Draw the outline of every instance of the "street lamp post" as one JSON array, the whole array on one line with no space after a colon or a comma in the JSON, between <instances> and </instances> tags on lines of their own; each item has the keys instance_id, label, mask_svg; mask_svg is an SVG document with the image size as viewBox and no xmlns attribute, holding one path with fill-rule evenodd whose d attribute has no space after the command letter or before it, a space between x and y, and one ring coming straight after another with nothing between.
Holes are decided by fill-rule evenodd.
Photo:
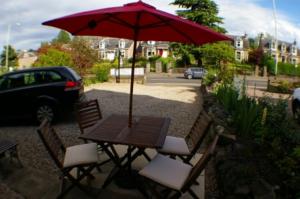
<instances>
[{"instance_id":1,"label":"street lamp post","mask_svg":"<svg viewBox=\"0 0 300 199\"><path fill-rule=\"evenodd\" d=\"M275 26L275 77L277 74L278 68L278 64L277 49L278 51L277 46L278 41L277 38L278 31L277 20L276 8L276 4L275 0L273 0L273 14Z\"/></svg>"},{"instance_id":2,"label":"street lamp post","mask_svg":"<svg viewBox=\"0 0 300 199\"><path fill-rule=\"evenodd\" d=\"M5 65L8 70L8 63L9 49L9 42L10 36L11 26L10 23L7 27L7 33L6 48L6 60Z\"/></svg>"},{"instance_id":3,"label":"street lamp post","mask_svg":"<svg viewBox=\"0 0 300 199\"><path fill-rule=\"evenodd\" d=\"M9 68L9 45L10 41L11 27L13 25L9 24L7 26L7 31L6 46L6 53L5 66L8 70ZM21 24L17 22L17 23L14 24L17 26L21 26Z\"/></svg>"}]
</instances>

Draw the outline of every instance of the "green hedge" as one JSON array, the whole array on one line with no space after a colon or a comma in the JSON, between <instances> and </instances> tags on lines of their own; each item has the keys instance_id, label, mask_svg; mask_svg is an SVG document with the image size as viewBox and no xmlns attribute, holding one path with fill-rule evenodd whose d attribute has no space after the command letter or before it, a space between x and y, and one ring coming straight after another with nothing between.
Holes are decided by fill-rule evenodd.
<instances>
[{"instance_id":1,"label":"green hedge","mask_svg":"<svg viewBox=\"0 0 300 199\"><path fill-rule=\"evenodd\" d=\"M283 75L296 76L300 76L300 67L296 67L295 65L286 63L278 63L278 74Z\"/></svg>"},{"instance_id":2,"label":"green hedge","mask_svg":"<svg viewBox=\"0 0 300 199\"><path fill-rule=\"evenodd\" d=\"M109 77L110 69L112 66L112 64L110 63L103 62L105 63L96 63L93 67L92 71L96 76L96 80L100 82L103 82L108 81Z\"/></svg>"}]
</instances>

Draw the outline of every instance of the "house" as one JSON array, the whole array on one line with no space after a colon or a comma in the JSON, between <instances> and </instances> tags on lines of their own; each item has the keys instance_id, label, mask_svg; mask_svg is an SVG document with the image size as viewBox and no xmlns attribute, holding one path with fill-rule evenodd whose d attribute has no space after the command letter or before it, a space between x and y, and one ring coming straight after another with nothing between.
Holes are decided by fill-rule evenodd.
<instances>
[{"instance_id":1,"label":"house","mask_svg":"<svg viewBox=\"0 0 300 199\"><path fill-rule=\"evenodd\" d=\"M277 41L277 47L275 39L271 38L273 39L265 40L264 43L264 52L269 54L275 59L277 55L277 58L278 62L286 63L290 63L291 64L296 65L300 63L300 57L299 50L297 47L297 42L295 41L292 43L287 42L283 41Z\"/></svg>"},{"instance_id":2,"label":"house","mask_svg":"<svg viewBox=\"0 0 300 199\"><path fill-rule=\"evenodd\" d=\"M169 48L169 42L164 42L158 41L160 42L154 41L149 41L145 42L140 42L139 47L138 53L139 52L141 57L149 58L155 56L160 56L165 58L169 56L170 53Z\"/></svg>"},{"instance_id":3,"label":"house","mask_svg":"<svg viewBox=\"0 0 300 199\"><path fill-rule=\"evenodd\" d=\"M31 67L33 63L37 60L38 56L37 58L37 53L34 51L19 51L18 54L18 63L20 68L27 68Z\"/></svg>"},{"instance_id":4,"label":"house","mask_svg":"<svg viewBox=\"0 0 300 199\"><path fill-rule=\"evenodd\" d=\"M233 43L232 44L234 48L235 54L235 60L239 62L247 61L248 59L250 47L249 44L249 40L247 36L247 34L243 35L245 36L237 36L229 35L229 37L233 39Z\"/></svg>"},{"instance_id":5,"label":"house","mask_svg":"<svg viewBox=\"0 0 300 199\"><path fill-rule=\"evenodd\" d=\"M112 61L113 60L115 59L119 52L120 52L122 58L128 59L132 57L133 53L133 41L128 40L124 39L110 38L101 38L94 42L93 43L92 47L97 50L99 59L108 60Z\"/></svg>"},{"instance_id":6,"label":"house","mask_svg":"<svg viewBox=\"0 0 300 199\"><path fill-rule=\"evenodd\" d=\"M264 53L267 53L275 59L277 55L277 58L278 62L286 63L290 63L296 65L300 63L300 51L297 47L297 42L295 41L292 43L287 42L278 40L277 43L277 47L276 44L275 40L276 39L268 37L270 38L262 38L260 41L259 45L263 47ZM228 35L233 39L232 45L234 46L235 52L235 60L239 62L248 61L249 52L250 50L249 39L248 39L246 34L243 36L232 36Z\"/></svg>"}]
</instances>

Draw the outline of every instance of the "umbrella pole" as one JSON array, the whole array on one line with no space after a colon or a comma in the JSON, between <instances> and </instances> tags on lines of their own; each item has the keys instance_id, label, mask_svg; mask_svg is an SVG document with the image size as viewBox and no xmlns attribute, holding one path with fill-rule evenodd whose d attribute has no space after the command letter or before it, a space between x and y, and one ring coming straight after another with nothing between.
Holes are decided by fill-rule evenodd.
<instances>
[{"instance_id":1,"label":"umbrella pole","mask_svg":"<svg viewBox=\"0 0 300 199\"><path fill-rule=\"evenodd\" d=\"M132 124L132 109L133 93L134 76L135 72L135 66L136 52L137 40L135 39L134 41L133 56L132 62L131 75L130 93L129 106L129 114L128 123L128 127L131 128Z\"/></svg>"}]
</instances>

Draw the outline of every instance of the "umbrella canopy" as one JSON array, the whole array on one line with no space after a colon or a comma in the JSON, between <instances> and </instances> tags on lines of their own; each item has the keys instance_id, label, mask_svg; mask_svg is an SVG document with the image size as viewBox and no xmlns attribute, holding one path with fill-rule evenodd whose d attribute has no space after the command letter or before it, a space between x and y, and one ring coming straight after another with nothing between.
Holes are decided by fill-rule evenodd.
<instances>
[{"instance_id":1,"label":"umbrella canopy","mask_svg":"<svg viewBox=\"0 0 300 199\"><path fill-rule=\"evenodd\" d=\"M155 41L168 41L199 45L212 42L224 40L231 40L230 38L222 34L216 32L206 27L174 15L158 10L154 7L139 0L138 2L126 4L120 7L114 7L89 11L74 14L48 21L43 23L43 25L53 26L68 31L73 35L98 36L103 36L123 38L134 40L134 47L131 78L129 108L129 119L128 126L131 127L132 119L132 97L133 91L134 71L137 41L146 41L150 40Z\"/></svg>"}]
</instances>

